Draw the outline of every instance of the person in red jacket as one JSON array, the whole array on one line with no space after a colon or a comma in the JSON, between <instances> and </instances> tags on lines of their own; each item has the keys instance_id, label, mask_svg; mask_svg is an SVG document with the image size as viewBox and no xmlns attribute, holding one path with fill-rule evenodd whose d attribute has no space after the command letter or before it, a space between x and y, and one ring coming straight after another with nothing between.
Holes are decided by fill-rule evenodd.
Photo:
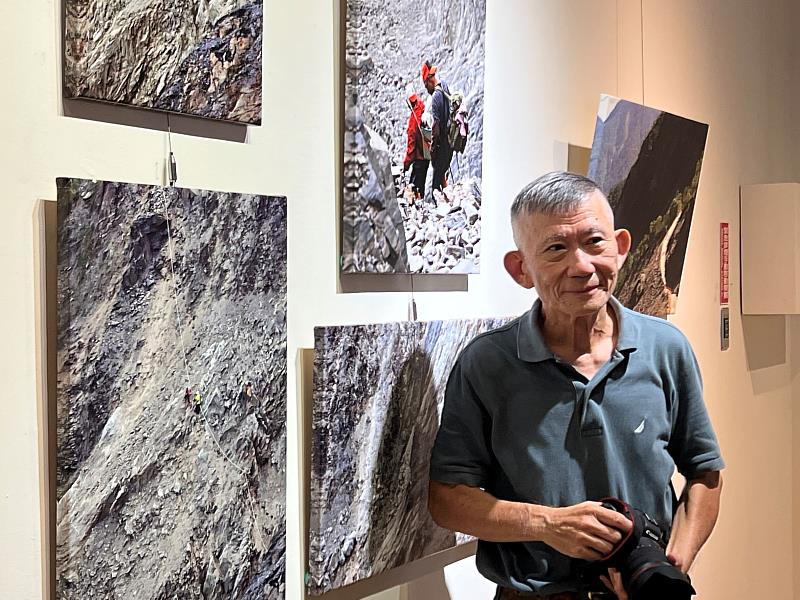
<instances>
[{"instance_id":1,"label":"person in red jacket","mask_svg":"<svg viewBox=\"0 0 800 600\"><path fill-rule=\"evenodd\" d=\"M425 110L425 104L414 92L408 99L408 103L411 109L407 130L407 149L404 161L404 172L411 168L410 182L417 199L422 198L425 192L425 186L430 157L429 143L423 134L423 114Z\"/></svg>"}]
</instances>

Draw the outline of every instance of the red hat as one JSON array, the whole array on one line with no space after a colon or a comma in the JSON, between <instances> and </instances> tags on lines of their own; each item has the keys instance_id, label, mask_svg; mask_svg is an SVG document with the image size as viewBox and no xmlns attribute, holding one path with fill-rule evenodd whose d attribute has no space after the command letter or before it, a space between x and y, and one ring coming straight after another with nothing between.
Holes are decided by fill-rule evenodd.
<instances>
[{"instance_id":1,"label":"red hat","mask_svg":"<svg viewBox=\"0 0 800 600\"><path fill-rule=\"evenodd\" d=\"M430 65L430 61L426 61L422 66L421 71L421 76L424 84L431 77L436 74L437 70L437 66Z\"/></svg>"},{"instance_id":2,"label":"red hat","mask_svg":"<svg viewBox=\"0 0 800 600\"><path fill-rule=\"evenodd\" d=\"M419 99L416 93L412 93L408 98L409 103L413 106L419 101Z\"/></svg>"}]
</instances>

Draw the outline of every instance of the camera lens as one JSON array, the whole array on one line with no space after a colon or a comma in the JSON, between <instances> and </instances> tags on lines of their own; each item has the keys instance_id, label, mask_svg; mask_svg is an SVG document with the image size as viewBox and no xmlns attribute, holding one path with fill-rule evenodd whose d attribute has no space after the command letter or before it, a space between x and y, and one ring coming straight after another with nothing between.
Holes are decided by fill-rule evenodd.
<instances>
[{"instance_id":1,"label":"camera lens","mask_svg":"<svg viewBox=\"0 0 800 600\"><path fill-rule=\"evenodd\" d=\"M690 600L695 591L692 586L689 577L670 563L665 554L666 537L658 523L644 512L635 508L616 498L606 498L601 501L603 506L616 511L632 520L632 528L630 533L599 566L605 568L612 566L620 570L624 586L631 600Z\"/></svg>"}]
</instances>

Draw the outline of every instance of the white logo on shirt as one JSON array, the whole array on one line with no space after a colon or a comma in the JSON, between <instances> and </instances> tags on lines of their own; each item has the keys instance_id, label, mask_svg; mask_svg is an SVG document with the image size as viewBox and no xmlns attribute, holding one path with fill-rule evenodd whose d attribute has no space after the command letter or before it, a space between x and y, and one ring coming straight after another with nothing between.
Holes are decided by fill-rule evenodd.
<instances>
[{"instance_id":1,"label":"white logo on shirt","mask_svg":"<svg viewBox=\"0 0 800 600\"><path fill-rule=\"evenodd\" d=\"M646 417L645 417L634 431L635 434L639 434L643 432L645 427Z\"/></svg>"}]
</instances>

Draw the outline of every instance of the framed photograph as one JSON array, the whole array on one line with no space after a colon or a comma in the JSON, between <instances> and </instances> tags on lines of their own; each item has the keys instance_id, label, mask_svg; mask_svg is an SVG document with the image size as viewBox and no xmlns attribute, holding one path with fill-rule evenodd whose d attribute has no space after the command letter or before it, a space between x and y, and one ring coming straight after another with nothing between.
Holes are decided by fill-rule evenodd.
<instances>
[{"instance_id":1,"label":"framed photograph","mask_svg":"<svg viewBox=\"0 0 800 600\"><path fill-rule=\"evenodd\" d=\"M57 487L56 582L58 599L115 598L284 598L285 582L286 328L286 202L284 198L74 179L58 179Z\"/></svg>"},{"instance_id":2,"label":"framed photograph","mask_svg":"<svg viewBox=\"0 0 800 600\"><path fill-rule=\"evenodd\" d=\"M708 125L666 112L610 96L603 95L600 102L588 173L607 197L615 215L615 227L628 229L632 235L632 248L620 272L615 294L625 306L647 314L664 317L675 312L677 303L708 131Z\"/></svg>"},{"instance_id":3,"label":"framed photograph","mask_svg":"<svg viewBox=\"0 0 800 600\"><path fill-rule=\"evenodd\" d=\"M479 273L481 245L485 0L399 0L389 10L379 0L346 0L344 135L343 150L342 273Z\"/></svg>"},{"instance_id":4,"label":"framed photograph","mask_svg":"<svg viewBox=\"0 0 800 600\"><path fill-rule=\"evenodd\" d=\"M436 526L428 512L427 501L429 459L439 424L447 379L460 352L476 335L503 325L512 319L483 319L473 320L392 323L355 326L315 327L315 346L312 425L312 453L309 569L309 591L315 595L368 578L472 539Z\"/></svg>"},{"instance_id":5,"label":"framed photograph","mask_svg":"<svg viewBox=\"0 0 800 600\"><path fill-rule=\"evenodd\" d=\"M65 0L65 51L64 98L88 99L214 119L257 125L261 123L263 9L261 0L188 0L184 2L172 2L141 0Z\"/></svg>"}]
</instances>

